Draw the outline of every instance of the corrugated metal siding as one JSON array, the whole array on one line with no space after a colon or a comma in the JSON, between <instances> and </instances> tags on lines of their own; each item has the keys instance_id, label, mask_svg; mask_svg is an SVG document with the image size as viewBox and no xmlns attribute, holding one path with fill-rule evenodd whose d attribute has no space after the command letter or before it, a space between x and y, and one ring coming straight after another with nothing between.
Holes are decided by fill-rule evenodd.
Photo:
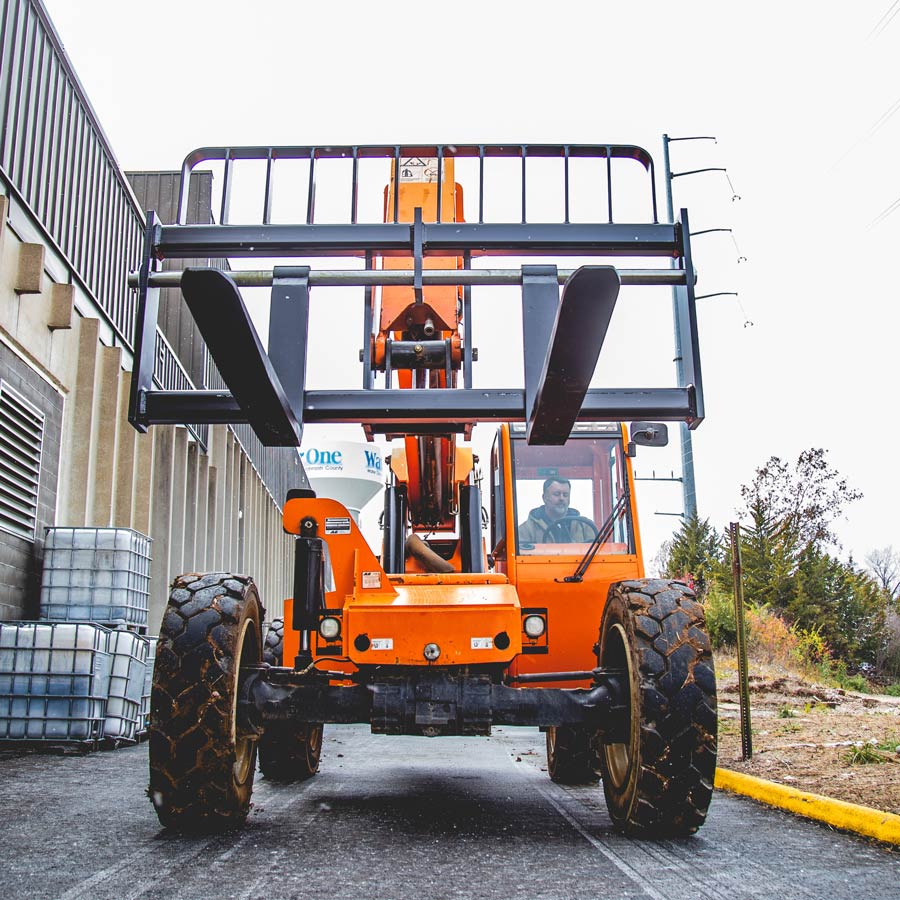
<instances>
[{"instance_id":1,"label":"corrugated metal siding","mask_svg":"<svg viewBox=\"0 0 900 900\"><path fill-rule=\"evenodd\" d=\"M127 273L138 265L144 226L143 217L44 9L37 0L0 0L0 169L94 297L128 348L133 345L135 295L127 289Z\"/></svg>"}]
</instances>

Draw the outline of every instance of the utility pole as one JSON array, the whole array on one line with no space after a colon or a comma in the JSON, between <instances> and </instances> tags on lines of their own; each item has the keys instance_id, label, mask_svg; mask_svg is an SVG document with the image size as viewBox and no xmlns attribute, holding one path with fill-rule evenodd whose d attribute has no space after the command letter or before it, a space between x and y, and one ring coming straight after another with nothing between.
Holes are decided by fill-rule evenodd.
<instances>
[{"instance_id":1,"label":"utility pole","mask_svg":"<svg viewBox=\"0 0 900 900\"><path fill-rule=\"evenodd\" d=\"M697 508L691 432L686 423L682 421L679 426L682 470L682 483L684 516L687 520L697 515ZM673 287L672 292L676 377L676 384L681 387L684 379L682 349L683 343L678 311L677 287ZM674 213L669 146L670 141L683 139L673 139L664 133L663 138L666 203L668 222L674 222ZM675 268L676 262L673 258L670 262L670 267Z\"/></svg>"},{"instance_id":2,"label":"utility pole","mask_svg":"<svg viewBox=\"0 0 900 900\"><path fill-rule=\"evenodd\" d=\"M697 508L691 432L686 423L682 422L680 426L684 518L688 519L697 516ZM717 140L714 136L671 137L664 133L663 138L665 187L668 222L674 222L674 210L672 190L672 180L678 177L712 171L722 171L728 179L727 170L722 167L707 167L695 170L673 173L670 166L669 145L673 141ZM684 373L682 352L683 340L678 312L678 287L673 286L673 307L675 358L677 385L683 387ZM708 229L705 231L729 231L731 229ZM675 267L675 260L670 260L670 267ZM740 199L734 193L732 188L733 199ZM717 293L702 296L717 296Z\"/></svg>"}]
</instances>

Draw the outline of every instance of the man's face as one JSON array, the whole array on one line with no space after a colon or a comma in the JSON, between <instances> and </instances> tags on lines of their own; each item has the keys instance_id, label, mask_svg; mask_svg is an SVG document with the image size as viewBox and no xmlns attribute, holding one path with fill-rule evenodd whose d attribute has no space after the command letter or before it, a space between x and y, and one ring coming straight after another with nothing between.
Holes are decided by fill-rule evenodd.
<instances>
[{"instance_id":1,"label":"man's face","mask_svg":"<svg viewBox=\"0 0 900 900\"><path fill-rule=\"evenodd\" d=\"M546 489L543 495L543 499L547 516L552 520L556 520L564 517L569 506L570 493L570 489L568 485L556 482L552 482Z\"/></svg>"}]
</instances>

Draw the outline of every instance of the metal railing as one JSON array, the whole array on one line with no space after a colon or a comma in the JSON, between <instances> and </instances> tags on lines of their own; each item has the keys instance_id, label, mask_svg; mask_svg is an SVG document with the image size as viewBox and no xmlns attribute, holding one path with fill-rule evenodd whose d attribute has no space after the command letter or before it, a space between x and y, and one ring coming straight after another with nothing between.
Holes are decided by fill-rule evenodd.
<instances>
[{"instance_id":1,"label":"metal railing","mask_svg":"<svg viewBox=\"0 0 900 900\"><path fill-rule=\"evenodd\" d=\"M273 224L273 204L276 198L276 168L289 162L302 163L305 171L302 184L295 185L293 190L305 193L305 207L292 219L292 223L319 224L316 212L317 175L323 165L343 160L350 164L342 179L350 178L342 192L346 206L339 220L347 224L359 224L361 163L382 160L388 167L380 177L382 185L388 183L391 168L401 182L406 177L436 183L436 223L455 221L455 210L447 208L444 190L448 161L470 161L473 171L465 190L476 195L477 218L471 220L480 224L496 220L486 214L486 166L507 159L516 165L515 177L520 187L520 200L514 216L524 224L532 220L528 214L529 190L529 163L541 160L559 160L561 164L562 221L566 224L572 222L572 199L579 190L573 187L573 160L599 165L600 184L595 187L602 192L603 215L593 214L592 221L615 222L613 160L636 161L647 175L646 198L648 215L642 221L658 222L654 165L651 155L640 146L604 144L481 144L473 145L445 144L421 145L274 146L204 147L191 152L183 162L177 224L187 224L188 190L191 173L198 164L223 163L222 188L219 206L219 224L232 224L231 210L237 163L254 161L265 164L260 224ZM391 191L385 195L384 223L399 222L399 191ZM421 174L413 172L419 167L424 168Z\"/></svg>"},{"instance_id":2,"label":"metal railing","mask_svg":"<svg viewBox=\"0 0 900 900\"><path fill-rule=\"evenodd\" d=\"M185 368L176 355L170 344L160 329L156 330L156 339L154 369L154 381L161 389L189 390L193 389L194 385ZM186 426L205 451L208 447L209 426L205 424L187 424Z\"/></svg>"}]
</instances>

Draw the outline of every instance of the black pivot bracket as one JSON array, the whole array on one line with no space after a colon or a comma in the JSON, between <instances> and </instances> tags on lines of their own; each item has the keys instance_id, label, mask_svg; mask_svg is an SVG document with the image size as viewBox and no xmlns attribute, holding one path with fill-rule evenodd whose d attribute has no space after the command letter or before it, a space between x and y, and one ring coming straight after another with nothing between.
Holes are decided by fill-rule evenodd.
<instances>
[{"instance_id":1,"label":"black pivot bracket","mask_svg":"<svg viewBox=\"0 0 900 900\"><path fill-rule=\"evenodd\" d=\"M302 431L309 325L309 266L276 266L273 270L273 285L271 290L268 353L269 357L283 387L292 412Z\"/></svg>"},{"instance_id":2,"label":"black pivot bracket","mask_svg":"<svg viewBox=\"0 0 900 900\"><path fill-rule=\"evenodd\" d=\"M556 265L522 265L523 353L524 363L525 407L525 422L530 421L541 380L541 375L559 306L558 271Z\"/></svg>"}]
</instances>

